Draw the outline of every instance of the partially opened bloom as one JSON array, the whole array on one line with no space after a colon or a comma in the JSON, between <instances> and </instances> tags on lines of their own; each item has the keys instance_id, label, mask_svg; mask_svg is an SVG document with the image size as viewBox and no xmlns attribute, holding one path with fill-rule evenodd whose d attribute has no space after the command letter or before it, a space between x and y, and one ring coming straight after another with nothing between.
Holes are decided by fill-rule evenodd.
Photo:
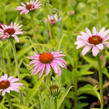
<instances>
[{"instance_id":1,"label":"partially opened bloom","mask_svg":"<svg viewBox=\"0 0 109 109\"><path fill-rule=\"evenodd\" d=\"M50 22L51 25L56 24L56 23L61 21L61 16L59 19L57 15L57 14L52 15L54 16L48 15L49 24ZM47 19L45 19L45 22L47 22Z\"/></svg>"},{"instance_id":2,"label":"partially opened bloom","mask_svg":"<svg viewBox=\"0 0 109 109\"><path fill-rule=\"evenodd\" d=\"M83 47L85 48L82 50L82 55L85 55L91 48L92 50L92 52L93 56L97 56L101 49L102 51L104 47L105 46L109 48L109 44L108 39L109 41L109 37L108 33L109 35L109 30L105 30L105 28L103 28L99 31L101 32L97 32L96 28L94 26L93 29L92 34L88 28L86 28L86 32L82 32L80 33L82 34L77 36L77 41L74 43L77 45L77 49Z\"/></svg>"},{"instance_id":3,"label":"partially opened bloom","mask_svg":"<svg viewBox=\"0 0 109 109\"><path fill-rule=\"evenodd\" d=\"M17 36L17 35L22 34L23 34L22 28L21 27L23 26L15 23L11 23L10 25L2 25L2 30L0 27L0 37L3 41L4 40L7 38L14 37L17 42L19 42L19 40Z\"/></svg>"},{"instance_id":4,"label":"partially opened bloom","mask_svg":"<svg viewBox=\"0 0 109 109\"><path fill-rule=\"evenodd\" d=\"M22 86L23 86L23 84L18 82L20 80L18 78L14 78L13 76L8 77L6 73L4 76L1 76L0 81L0 92L2 92L3 97L5 94L6 93L10 93L10 91L15 91L19 93L19 87Z\"/></svg>"},{"instance_id":5,"label":"partially opened bloom","mask_svg":"<svg viewBox=\"0 0 109 109\"><path fill-rule=\"evenodd\" d=\"M21 16L24 12L24 14L28 14L30 11L35 10L39 8L40 8L41 4L37 1L39 0L30 0L32 1L28 2L25 4L21 2L21 6L18 6L16 9L16 10L21 11L20 14Z\"/></svg>"},{"instance_id":6,"label":"partially opened bloom","mask_svg":"<svg viewBox=\"0 0 109 109\"><path fill-rule=\"evenodd\" d=\"M67 67L65 66L66 62L65 62L63 58L62 60L62 57L66 56L59 52L50 52L52 53L48 52L47 53L43 53L39 54L34 53L35 56L28 57L29 59L33 59L30 63L29 65L33 65L34 66L30 69L34 69L33 70L32 74L36 75L39 71L40 72L39 77L41 77L44 71L45 68L46 70L45 69L46 75L48 75L50 71L50 68L51 66L55 73L57 73L59 75L61 75L61 70L59 66L61 66L63 68Z\"/></svg>"}]
</instances>

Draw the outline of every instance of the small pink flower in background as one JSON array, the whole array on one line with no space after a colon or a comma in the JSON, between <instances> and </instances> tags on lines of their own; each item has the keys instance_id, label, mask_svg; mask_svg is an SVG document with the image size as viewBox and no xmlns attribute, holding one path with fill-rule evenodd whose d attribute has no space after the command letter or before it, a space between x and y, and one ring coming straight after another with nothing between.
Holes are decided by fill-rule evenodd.
<instances>
[{"instance_id":1,"label":"small pink flower in background","mask_svg":"<svg viewBox=\"0 0 109 109\"><path fill-rule=\"evenodd\" d=\"M16 9L16 10L21 11L20 14L21 16L24 12L24 14L28 14L30 11L35 10L39 8L41 7L39 6L43 5L39 3L38 0L30 0L32 1L25 3L27 4L21 3L21 6L18 6Z\"/></svg>"},{"instance_id":2,"label":"small pink flower in background","mask_svg":"<svg viewBox=\"0 0 109 109\"><path fill-rule=\"evenodd\" d=\"M0 92L2 92L3 97L7 91L7 93L10 93L10 91L15 91L19 93L19 87L22 86L23 86L23 84L18 82L16 82L20 80L18 78L14 78L13 76L8 77L6 73L4 76L1 76L0 81Z\"/></svg>"},{"instance_id":3,"label":"small pink flower in background","mask_svg":"<svg viewBox=\"0 0 109 109\"><path fill-rule=\"evenodd\" d=\"M99 50L103 50L104 46L108 47L109 49L109 44L108 39L109 41L109 37L108 33L109 35L109 30L106 30L105 32L105 28L103 28L99 31L101 32L97 32L96 28L94 26L93 29L92 34L88 28L86 28L86 32L82 32L80 33L82 34L77 36L77 41L74 43L77 45L77 49L82 48L80 47L84 47L84 49L82 51L82 55L85 55L91 48L92 50L92 52L93 56L97 56L97 54L101 51Z\"/></svg>"},{"instance_id":4,"label":"small pink flower in background","mask_svg":"<svg viewBox=\"0 0 109 109\"><path fill-rule=\"evenodd\" d=\"M23 26L15 23L11 23L10 25L2 25L2 30L0 27L0 37L2 40L6 40L5 39L10 37L14 37L17 42L19 42L19 40L17 36L17 35L22 34L23 34L22 28L21 27Z\"/></svg>"},{"instance_id":5,"label":"small pink flower in background","mask_svg":"<svg viewBox=\"0 0 109 109\"><path fill-rule=\"evenodd\" d=\"M35 56L28 57L29 59L33 59L30 63L29 65L33 65L34 66L30 69L32 70L33 68L33 70L32 74L36 75L39 71L40 72L39 77L39 79L42 75L44 71L45 68L46 70L46 75L48 75L50 71L50 68L51 66L54 71L55 72L59 75L61 75L61 70L59 66L63 67L61 68L66 68L65 64L67 63L62 58L62 57L66 56L60 53L62 52L50 52L52 53L48 52L47 53L43 53L39 54L34 53Z\"/></svg>"},{"instance_id":6,"label":"small pink flower in background","mask_svg":"<svg viewBox=\"0 0 109 109\"><path fill-rule=\"evenodd\" d=\"M48 18L49 22L51 25L56 24L56 23L61 21L61 18L58 18L57 14L55 14L52 16L48 15ZM47 19L45 19L45 22L47 22Z\"/></svg>"}]
</instances>

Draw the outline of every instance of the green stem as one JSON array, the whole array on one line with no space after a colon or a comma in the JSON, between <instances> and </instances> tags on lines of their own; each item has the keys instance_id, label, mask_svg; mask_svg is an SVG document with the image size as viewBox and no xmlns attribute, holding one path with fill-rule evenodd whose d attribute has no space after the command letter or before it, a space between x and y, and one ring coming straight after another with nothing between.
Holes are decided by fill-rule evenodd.
<instances>
[{"instance_id":1,"label":"green stem","mask_svg":"<svg viewBox=\"0 0 109 109\"><path fill-rule=\"evenodd\" d=\"M30 41L30 42L35 52L37 52L35 46L34 48L34 44L31 38Z\"/></svg>"},{"instance_id":2,"label":"green stem","mask_svg":"<svg viewBox=\"0 0 109 109\"><path fill-rule=\"evenodd\" d=\"M4 63L3 60L4 62L2 54L2 50L0 48L0 70L3 70L5 72Z\"/></svg>"},{"instance_id":3,"label":"green stem","mask_svg":"<svg viewBox=\"0 0 109 109\"><path fill-rule=\"evenodd\" d=\"M99 81L100 93L100 97L101 101L100 99L101 103L101 108L99 109L103 109L103 86L102 73L102 69L101 65L100 56L98 54L97 58L99 67Z\"/></svg>"},{"instance_id":4,"label":"green stem","mask_svg":"<svg viewBox=\"0 0 109 109\"><path fill-rule=\"evenodd\" d=\"M16 71L19 79L20 79L20 75L18 63L16 51L14 40L11 40L11 41L13 52L14 57L16 66Z\"/></svg>"},{"instance_id":5,"label":"green stem","mask_svg":"<svg viewBox=\"0 0 109 109\"><path fill-rule=\"evenodd\" d=\"M54 97L54 103L55 109L57 109L57 97Z\"/></svg>"},{"instance_id":6,"label":"green stem","mask_svg":"<svg viewBox=\"0 0 109 109\"><path fill-rule=\"evenodd\" d=\"M61 46L64 36L65 35L63 35L60 40L59 43L58 47L58 51L60 51Z\"/></svg>"},{"instance_id":7,"label":"green stem","mask_svg":"<svg viewBox=\"0 0 109 109\"><path fill-rule=\"evenodd\" d=\"M31 21L30 20L32 27L32 35L35 36L34 29L35 25L34 24L34 20L33 13L30 13Z\"/></svg>"},{"instance_id":8,"label":"green stem","mask_svg":"<svg viewBox=\"0 0 109 109\"><path fill-rule=\"evenodd\" d=\"M74 109L78 108L77 107L78 97L78 76L75 76L74 87L74 95L75 93L74 98ZM74 62L74 66L73 73L79 74L78 73L78 69L77 71L78 67L78 50L74 51L76 52L75 57L73 58L75 58Z\"/></svg>"},{"instance_id":9,"label":"green stem","mask_svg":"<svg viewBox=\"0 0 109 109\"><path fill-rule=\"evenodd\" d=\"M32 37L34 37L35 36L34 28L35 26L34 26L34 19L32 14L29 15L31 16L31 24L32 24L32 34L33 36ZM35 47L34 47L34 44L31 38L30 38L30 42L35 52L37 52ZM38 41L36 40L36 41ZM36 43L37 43L37 42Z\"/></svg>"},{"instance_id":10,"label":"green stem","mask_svg":"<svg viewBox=\"0 0 109 109\"><path fill-rule=\"evenodd\" d=\"M8 63L9 71L10 72L12 72L11 60L8 52L6 54Z\"/></svg>"},{"instance_id":11,"label":"green stem","mask_svg":"<svg viewBox=\"0 0 109 109\"><path fill-rule=\"evenodd\" d=\"M78 81L76 77L75 81L74 85L75 83L75 90L74 88L75 93L74 104L74 109L76 109L77 105L78 98L77 97L77 93L78 85Z\"/></svg>"},{"instance_id":12,"label":"green stem","mask_svg":"<svg viewBox=\"0 0 109 109\"><path fill-rule=\"evenodd\" d=\"M49 22L48 15L49 10L47 8L47 4L45 2L44 9L45 7L45 12L47 20L48 25L48 29L50 36L50 40L52 40L53 36L52 35L52 31L51 26Z\"/></svg>"},{"instance_id":13,"label":"green stem","mask_svg":"<svg viewBox=\"0 0 109 109\"><path fill-rule=\"evenodd\" d=\"M19 80L20 78L20 73L18 63L16 50L14 40L11 40L11 41L13 52L14 57L16 66L16 70ZM21 96L20 97L20 101L23 105L23 97L22 92L20 92Z\"/></svg>"},{"instance_id":14,"label":"green stem","mask_svg":"<svg viewBox=\"0 0 109 109\"><path fill-rule=\"evenodd\" d=\"M10 109L14 109L13 108L10 96L9 94L6 94L8 102Z\"/></svg>"},{"instance_id":15,"label":"green stem","mask_svg":"<svg viewBox=\"0 0 109 109\"><path fill-rule=\"evenodd\" d=\"M52 38L52 33L51 26L49 22L48 15L47 18L48 26L50 37L51 41L53 37Z\"/></svg>"}]
</instances>

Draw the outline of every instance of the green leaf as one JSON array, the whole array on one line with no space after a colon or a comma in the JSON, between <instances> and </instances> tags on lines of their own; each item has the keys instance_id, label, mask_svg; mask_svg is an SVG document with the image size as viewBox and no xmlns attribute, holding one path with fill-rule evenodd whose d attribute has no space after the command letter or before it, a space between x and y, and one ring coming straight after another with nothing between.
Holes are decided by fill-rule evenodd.
<instances>
[{"instance_id":1,"label":"green leaf","mask_svg":"<svg viewBox=\"0 0 109 109\"><path fill-rule=\"evenodd\" d=\"M93 109L101 109L99 108L90 108Z\"/></svg>"},{"instance_id":2,"label":"green leaf","mask_svg":"<svg viewBox=\"0 0 109 109\"><path fill-rule=\"evenodd\" d=\"M9 109L7 108L6 108L1 102L0 107L0 109Z\"/></svg>"},{"instance_id":3,"label":"green leaf","mask_svg":"<svg viewBox=\"0 0 109 109\"><path fill-rule=\"evenodd\" d=\"M101 101L100 92L99 94L98 89L95 85L95 87L93 87L93 89L99 100Z\"/></svg>"},{"instance_id":4,"label":"green leaf","mask_svg":"<svg viewBox=\"0 0 109 109\"><path fill-rule=\"evenodd\" d=\"M13 104L16 106L20 108L21 109L31 109L23 105L17 104Z\"/></svg>"},{"instance_id":5,"label":"green leaf","mask_svg":"<svg viewBox=\"0 0 109 109\"><path fill-rule=\"evenodd\" d=\"M78 103L77 108L75 109L84 109L84 107L88 106L88 103Z\"/></svg>"},{"instance_id":6,"label":"green leaf","mask_svg":"<svg viewBox=\"0 0 109 109\"><path fill-rule=\"evenodd\" d=\"M89 84L85 85L84 86L79 88L78 91L78 95L85 94L83 93L94 95L92 96L96 96L96 93L94 93L93 86Z\"/></svg>"},{"instance_id":7,"label":"green leaf","mask_svg":"<svg viewBox=\"0 0 109 109\"><path fill-rule=\"evenodd\" d=\"M94 74L94 72L88 71L83 71L85 72L80 72L80 76L82 76Z\"/></svg>"},{"instance_id":8,"label":"green leaf","mask_svg":"<svg viewBox=\"0 0 109 109\"><path fill-rule=\"evenodd\" d=\"M58 109L59 109L65 98L72 87L73 86L70 87L64 92L63 93L59 99L57 99L57 103L59 103L57 105Z\"/></svg>"},{"instance_id":9,"label":"green leaf","mask_svg":"<svg viewBox=\"0 0 109 109\"><path fill-rule=\"evenodd\" d=\"M29 92L26 97L25 100L27 104L32 100L32 96L33 98L34 96L37 92L45 76L45 75L35 84L34 88L29 90Z\"/></svg>"},{"instance_id":10,"label":"green leaf","mask_svg":"<svg viewBox=\"0 0 109 109\"><path fill-rule=\"evenodd\" d=\"M19 59L33 47L29 45L29 46L26 47L21 49L17 54L17 58Z\"/></svg>"},{"instance_id":11,"label":"green leaf","mask_svg":"<svg viewBox=\"0 0 109 109\"><path fill-rule=\"evenodd\" d=\"M107 69L106 68L102 68L102 72L109 78L109 74Z\"/></svg>"},{"instance_id":12,"label":"green leaf","mask_svg":"<svg viewBox=\"0 0 109 109\"><path fill-rule=\"evenodd\" d=\"M96 58L92 58L85 56L83 56L84 59L89 63L91 63L89 64L93 66L93 67L98 69L98 64L96 60Z\"/></svg>"}]
</instances>

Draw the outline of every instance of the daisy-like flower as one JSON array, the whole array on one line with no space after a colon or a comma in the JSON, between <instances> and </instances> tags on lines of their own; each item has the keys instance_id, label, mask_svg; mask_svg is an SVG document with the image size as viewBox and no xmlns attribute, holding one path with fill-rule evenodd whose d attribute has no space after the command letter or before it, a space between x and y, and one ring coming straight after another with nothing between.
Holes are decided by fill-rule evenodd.
<instances>
[{"instance_id":1,"label":"daisy-like flower","mask_svg":"<svg viewBox=\"0 0 109 109\"><path fill-rule=\"evenodd\" d=\"M22 28L21 27L23 26L15 23L11 23L10 25L2 25L2 30L0 27L0 37L3 41L4 40L7 38L14 37L17 42L19 42L19 40L17 36L17 35L22 34L23 34Z\"/></svg>"},{"instance_id":2,"label":"daisy-like flower","mask_svg":"<svg viewBox=\"0 0 109 109\"><path fill-rule=\"evenodd\" d=\"M21 6L18 6L16 9L16 10L21 11L20 14L21 16L24 12L24 14L28 14L30 11L35 10L39 8L41 7L39 6L43 5L39 3L38 0L30 0L32 1L28 2L25 4L21 2Z\"/></svg>"},{"instance_id":3,"label":"daisy-like flower","mask_svg":"<svg viewBox=\"0 0 109 109\"><path fill-rule=\"evenodd\" d=\"M55 73L57 73L59 75L61 75L61 70L59 66L63 67L61 68L66 68L65 64L67 63L60 57L64 57L66 55L64 55L60 52L50 52L52 53L48 52L47 53L43 53L39 54L34 53L35 56L28 57L29 59L33 59L29 64L29 65L33 65L34 66L30 69L32 70L33 68L33 70L32 74L36 75L39 71L40 72L39 77L39 79L42 75L44 71L45 68L46 70L45 69L46 75L48 75L50 71L50 68L51 66Z\"/></svg>"},{"instance_id":4,"label":"daisy-like flower","mask_svg":"<svg viewBox=\"0 0 109 109\"><path fill-rule=\"evenodd\" d=\"M0 81L0 92L2 92L2 96L4 96L6 92L9 93L11 92L9 91L15 91L19 93L19 87L22 86L23 86L23 84L18 82L20 80L18 78L14 78L13 76L8 77L6 73L4 76L1 76Z\"/></svg>"},{"instance_id":5,"label":"daisy-like flower","mask_svg":"<svg viewBox=\"0 0 109 109\"><path fill-rule=\"evenodd\" d=\"M77 41L74 43L77 45L77 49L82 48L80 47L84 47L84 49L82 51L82 55L85 55L91 48L92 50L92 52L93 56L97 56L101 49L102 51L104 47L105 46L109 48L109 44L108 39L109 41L109 37L108 33L109 35L109 30L105 30L105 28L103 28L99 31L101 32L97 32L96 28L94 26L93 29L92 34L88 28L86 28L86 34L85 32L81 32L81 33L82 34L77 36Z\"/></svg>"},{"instance_id":6,"label":"daisy-like flower","mask_svg":"<svg viewBox=\"0 0 109 109\"><path fill-rule=\"evenodd\" d=\"M52 25L56 24L56 23L61 21L61 16L59 19L57 15L57 14L52 15L54 16L48 15L49 24L50 23ZM45 22L47 22L47 19L45 19Z\"/></svg>"}]
</instances>

